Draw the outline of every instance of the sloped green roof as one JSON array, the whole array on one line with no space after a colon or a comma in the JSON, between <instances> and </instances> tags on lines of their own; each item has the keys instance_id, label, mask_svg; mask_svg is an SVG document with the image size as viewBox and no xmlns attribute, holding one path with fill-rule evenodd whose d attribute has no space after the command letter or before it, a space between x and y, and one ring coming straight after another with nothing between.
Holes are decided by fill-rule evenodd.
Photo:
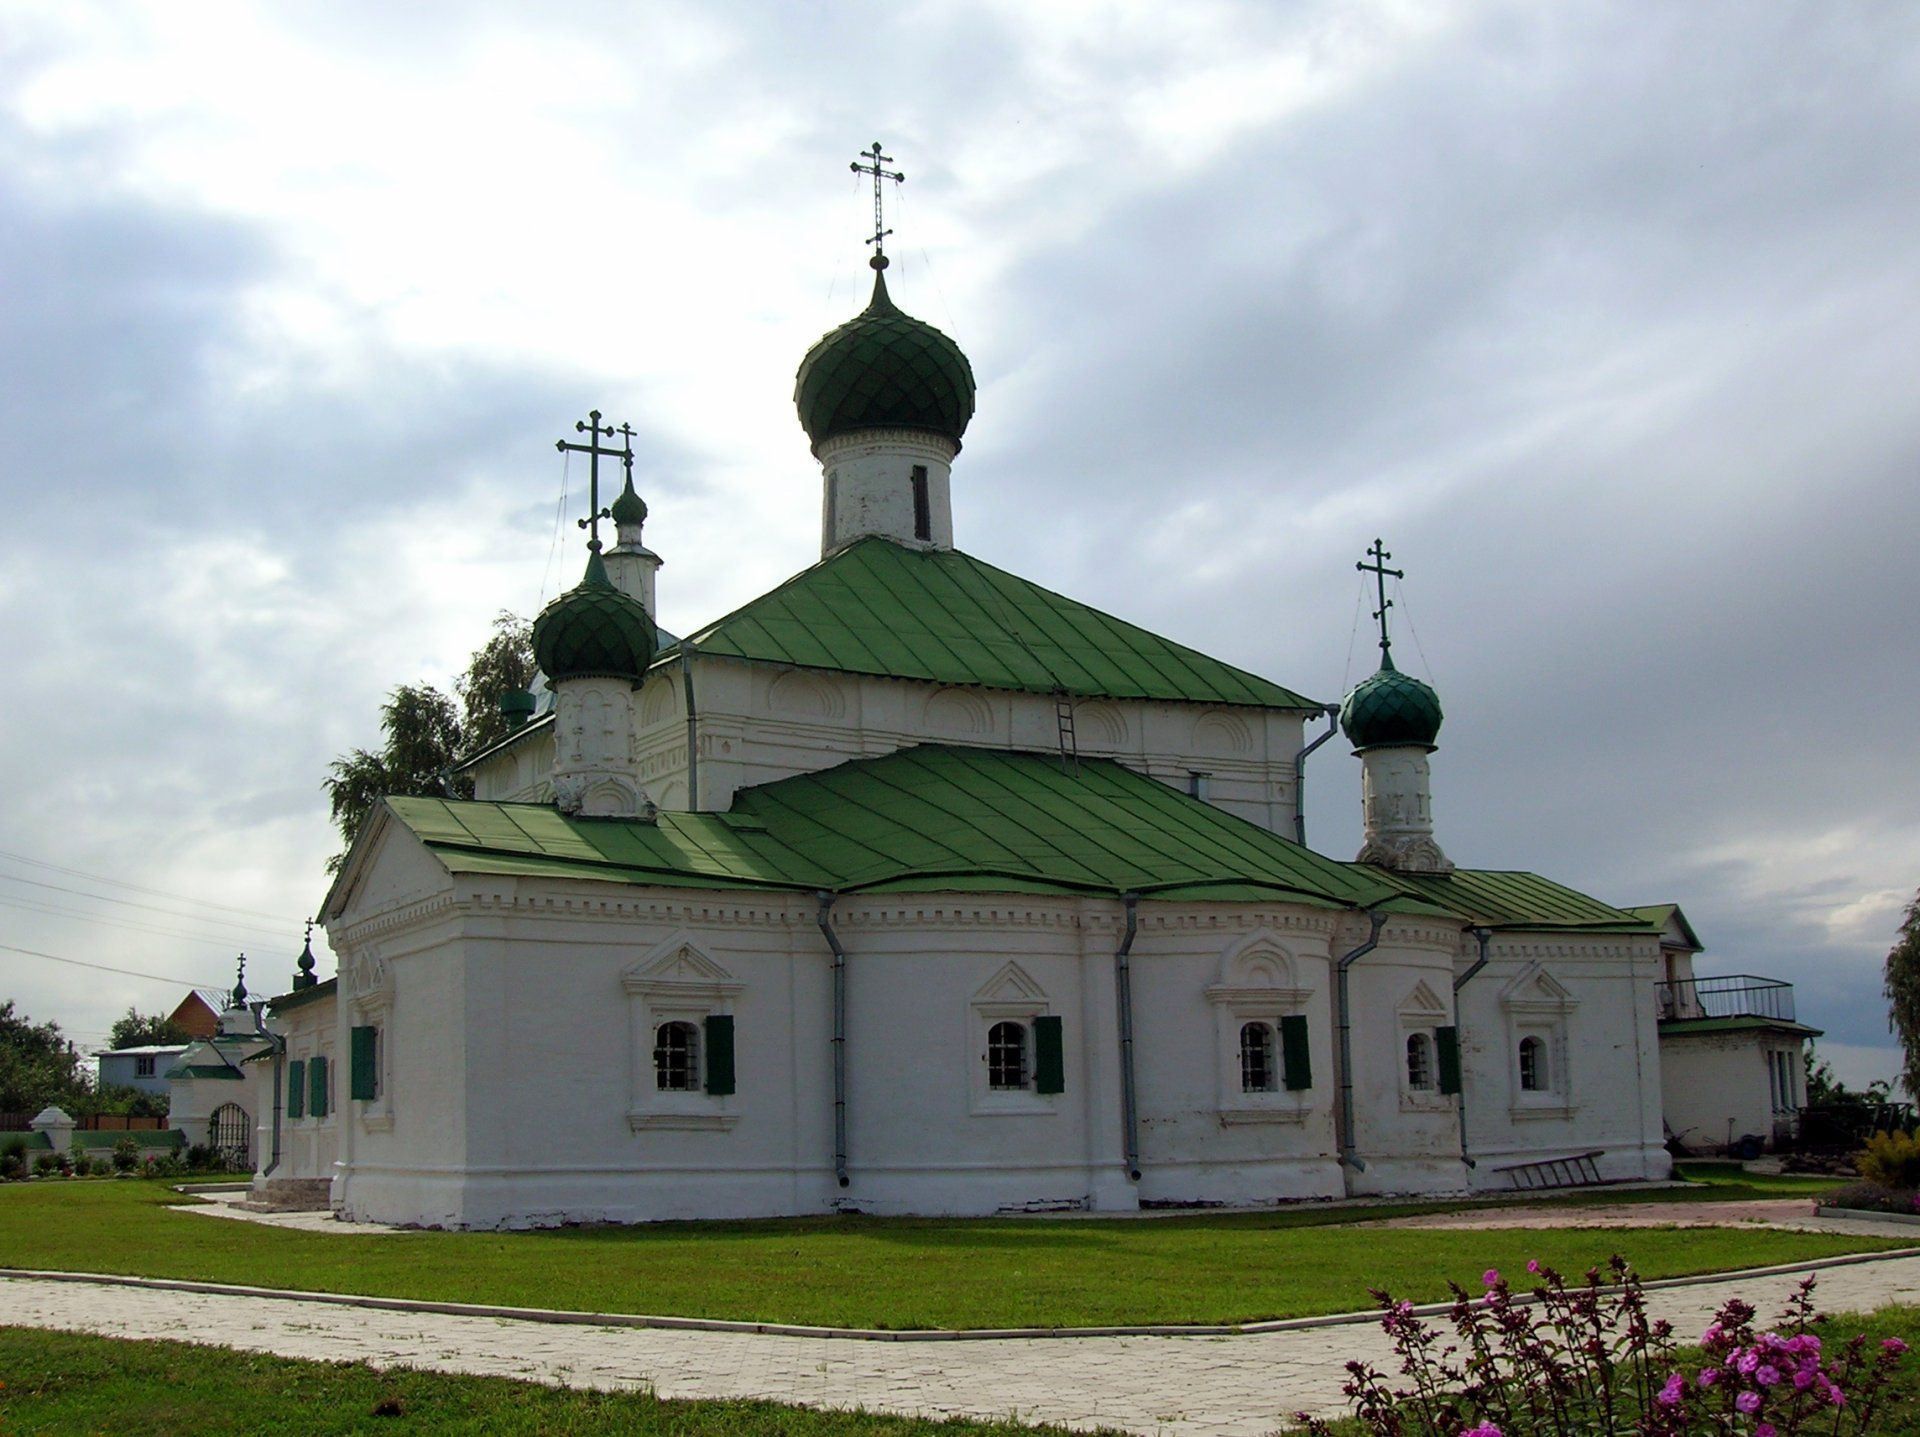
<instances>
[{"instance_id":1,"label":"sloped green roof","mask_svg":"<svg viewBox=\"0 0 1920 1437\"><path fill-rule=\"evenodd\" d=\"M1676 922L1682 936L1682 941L1696 952L1704 951L1704 947L1684 913L1677 904L1631 906L1626 911L1640 918L1657 931L1663 932L1669 923Z\"/></svg>"},{"instance_id":2,"label":"sloped green roof","mask_svg":"<svg viewBox=\"0 0 1920 1437\"><path fill-rule=\"evenodd\" d=\"M1791 1020L1777 1019L1753 1015L1735 1017L1687 1019L1661 1019L1658 1024L1658 1034L1663 1041L1671 1037L1701 1035L1741 1031L1764 1030L1805 1037L1820 1037L1825 1031Z\"/></svg>"},{"instance_id":3,"label":"sloped green roof","mask_svg":"<svg viewBox=\"0 0 1920 1437\"><path fill-rule=\"evenodd\" d=\"M1337 908L1385 903L1398 911L1445 913L1443 909L1374 870L1334 861L1108 760L1086 760L1067 770L1052 756L925 746L744 790L728 814L662 812L657 823L569 817L548 806L421 798L388 798L388 808L455 873L494 873L682 886L848 891L1138 892L1144 896L1219 901L1283 900Z\"/></svg>"},{"instance_id":4,"label":"sloped green roof","mask_svg":"<svg viewBox=\"0 0 1920 1437\"><path fill-rule=\"evenodd\" d=\"M868 537L849 546L684 640L698 653L897 678L1045 693L1062 689L1075 696L1169 700L1303 710L1322 706L1270 681L1031 583L959 551L910 549L883 538Z\"/></svg>"},{"instance_id":5,"label":"sloped green roof","mask_svg":"<svg viewBox=\"0 0 1920 1437\"><path fill-rule=\"evenodd\" d=\"M1547 929L1598 932L1645 933L1646 922L1633 913L1613 907L1543 877L1528 872L1456 869L1449 875L1392 874L1393 881L1468 919L1477 926L1533 930Z\"/></svg>"}]
</instances>

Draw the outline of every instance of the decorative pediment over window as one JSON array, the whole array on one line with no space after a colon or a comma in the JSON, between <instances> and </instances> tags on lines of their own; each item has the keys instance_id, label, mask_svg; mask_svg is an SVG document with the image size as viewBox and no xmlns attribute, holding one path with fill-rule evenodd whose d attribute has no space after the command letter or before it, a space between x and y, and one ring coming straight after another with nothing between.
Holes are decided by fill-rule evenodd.
<instances>
[{"instance_id":1,"label":"decorative pediment over window","mask_svg":"<svg viewBox=\"0 0 1920 1437\"><path fill-rule=\"evenodd\" d=\"M725 968L700 948L689 934L679 934L658 945L637 964L622 973L622 985L628 994L716 1001L739 994L743 987Z\"/></svg>"},{"instance_id":2,"label":"decorative pediment over window","mask_svg":"<svg viewBox=\"0 0 1920 1437\"><path fill-rule=\"evenodd\" d=\"M1446 1004L1425 981L1418 981L1402 1000L1398 1008L1399 1015L1405 1020L1443 1025L1448 1021L1449 1010Z\"/></svg>"},{"instance_id":3,"label":"decorative pediment over window","mask_svg":"<svg viewBox=\"0 0 1920 1437\"><path fill-rule=\"evenodd\" d=\"M1010 1010L1031 1011L1037 1007L1044 1008L1049 1001L1044 989L1017 962L1008 962L976 993L972 1001L976 1008L984 1009L1005 1007Z\"/></svg>"},{"instance_id":4,"label":"decorative pediment over window","mask_svg":"<svg viewBox=\"0 0 1920 1437\"><path fill-rule=\"evenodd\" d=\"M1214 1003L1265 1002L1279 1008L1290 1008L1304 1002L1309 991L1297 984L1294 961L1275 933L1263 929L1229 946L1221 956L1216 982L1206 989L1207 997Z\"/></svg>"},{"instance_id":5,"label":"decorative pediment over window","mask_svg":"<svg viewBox=\"0 0 1920 1437\"><path fill-rule=\"evenodd\" d=\"M348 965L353 999L363 1011L373 1012L385 1007L390 1000L392 989L392 974L388 962L374 946L359 948Z\"/></svg>"},{"instance_id":6,"label":"decorative pediment over window","mask_svg":"<svg viewBox=\"0 0 1920 1437\"><path fill-rule=\"evenodd\" d=\"M1532 963L1515 976L1500 992L1500 1003L1510 1011L1555 1014L1563 1014L1577 1006L1579 1000L1539 963Z\"/></svg>"}]
</instances>

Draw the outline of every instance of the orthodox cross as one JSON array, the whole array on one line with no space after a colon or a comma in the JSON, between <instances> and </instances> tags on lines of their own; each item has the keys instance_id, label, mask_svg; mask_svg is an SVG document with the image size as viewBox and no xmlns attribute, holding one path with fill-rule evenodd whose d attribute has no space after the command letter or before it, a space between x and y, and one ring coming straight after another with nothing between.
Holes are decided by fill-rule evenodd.
<instances>
[{"instance_id":1,"label":"orthodox cross","mask_svg":"<svg viewBox=\"0 0 1920 1437\"><path fill-rule=\"evenodd\" d=\"M874 233L866 242L875 247L874 268L882 268L886 264L881 241L893 231L884 227L883 216L883 180L890 179L899 185L906 178L903 172L888 170L885 165L892 163L892 157L884 155L879 142L875 141L870 150L860 152L862 158L872 162L864 165L858 160L849 164L852 172L872 174L874 187Z\"/></svg>"},{"instance_id":2,"label":"orthodox cross","mask_svg":"<svg viewBox=\"0 0 1920 1437\"><path fill-rule=\"evenodd\" d=\"M556 442L556 449L562 452L580 452L590 455L590 506L588 518L577 521L580 528L590 530L589 549L597 554L602 547L598 535L598 520L610 516L610 511L601 507L599 499L598 462L601 457L620 457L630 472L632 460L631 439L634 433L630 425L623 424L619 429L601 424L601 411L590 411L587 421L576 422L575 431L589 435L588 443L583 444L562 440ZM623 448L617 449L602 446L599 440L617 433L623 436Z\"/></svg>"},{"instance_id":3,"label":"orthodox cross","mask_svg":"<svg viewBox=\"0 0 1920 1437\"><path fill-rule=\"evenodd\" d=\"M1384 561L1392 557L1390 551L1385 551L1381 540L1377 538L1374 544L1367 552L1372 564L1362 562L1356 563L1356 570L1375 573L1378 587L1379 608L1374 614L1380 625L1380 647L1384 664L1390 664L1387 613L1394 603L1386 596L1384 582L1386 577L1404 578L1404 571L1387 568Z\"/></svg>"},{"instance_id":4,"label":"orthodox cross","mask_svg":"<svg viewBox=\"0 0 1920 1437\"><path fill-rule=\"evenodd\" d=\"M244 980L244 974L246 959L245 953L241 953L238 958L236 985L232 991L231 1000L232 1007L237 1008L244 1007L247 1001L248 995Z\"/></svg>"}]
</instances>

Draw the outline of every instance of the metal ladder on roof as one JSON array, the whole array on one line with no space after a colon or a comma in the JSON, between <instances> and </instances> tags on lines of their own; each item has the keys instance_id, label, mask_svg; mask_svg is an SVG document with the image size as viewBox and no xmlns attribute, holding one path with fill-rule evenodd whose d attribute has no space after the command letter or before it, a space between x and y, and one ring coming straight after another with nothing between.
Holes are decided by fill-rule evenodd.
<instances>
[{"instance_id":1,"label":"metal ladder on roof","mask_svg":"<svg viewBox=\"0 0 1920 1437\"><path fill-rule=\"evenodd\" d=\"M1063 687L1055 688L1056 710L1060 757L1063 770L1078 764L1077 741L1072 699Z\"/></svg>"}]
</instances>

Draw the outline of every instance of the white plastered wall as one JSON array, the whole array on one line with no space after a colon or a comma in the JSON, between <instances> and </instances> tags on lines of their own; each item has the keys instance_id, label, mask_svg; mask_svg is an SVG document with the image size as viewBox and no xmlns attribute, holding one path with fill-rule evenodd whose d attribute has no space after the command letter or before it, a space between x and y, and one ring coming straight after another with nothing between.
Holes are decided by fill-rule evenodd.
<instances>
[{"instance_id":1,"label":"white plastered wall","mask_svg":"<svg viewBox=\"0 0 1920 1437\"><path fill-rule=\"evenodd\" d=\"M1791 1116L1774 1110L1774 1081L1768 1068L1778 1054L1787 1054L1796 1092L1788 1096L1791 1107L1804 1095L1804 1050L1801 1036L1757 1027L1710 1033L1665 1032L1660 1039L1660 1056L1666 1120L1680 1142L1693 1151L1716 1151L1752 1134L1771 1142L1777 1125Z\"/></svg>"}]
</instances>

